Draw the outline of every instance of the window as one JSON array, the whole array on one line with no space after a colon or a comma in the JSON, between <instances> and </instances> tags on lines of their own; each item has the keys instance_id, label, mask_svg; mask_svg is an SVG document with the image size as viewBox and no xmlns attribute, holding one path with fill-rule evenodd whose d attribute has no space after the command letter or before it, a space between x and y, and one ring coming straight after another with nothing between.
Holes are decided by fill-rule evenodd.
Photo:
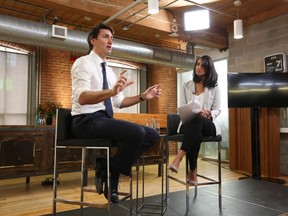
<instances>
[{"instance_id":1,"label":"window","mask_svg":"<svg viewBox=\"0 0 288 216\"><path fill-rule=\"evenodd\" d=\"M29 55L26 53L4 47L0 47L0 125L27 125L28 94L29 59Z\"/></svg>"},{"instance_id":2,"label":"window","mask_svg":"<svg viewBox=\"0 0 288 216\"><path fill-rule=\"evenodd\" d=\"M125 74L128 80L132 80L135 83L129 86L125 89L123 90L123 94L126 96L133 96L136 94L134 93L139 94L140 90L139 85L139 71L137 68L121 64L116 64L112 62L108 62L108 64L112 69L116 75L116 77L119 77L121 72L124 70L127 70ZM140 110L139 103L135 105L130 107L119 109L113 107L114 112L125 113L140 113L139 108Z\"/></svg>"}]
</instances>

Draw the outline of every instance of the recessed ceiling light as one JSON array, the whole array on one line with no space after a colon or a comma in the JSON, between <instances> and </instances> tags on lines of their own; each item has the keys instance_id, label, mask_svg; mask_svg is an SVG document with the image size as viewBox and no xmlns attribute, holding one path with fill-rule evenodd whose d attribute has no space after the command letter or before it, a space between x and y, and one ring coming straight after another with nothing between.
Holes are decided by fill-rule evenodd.
<instances>
[{"instance_id":1,"label":"recessed ceiling light","mask_svg":"<svg viewBox=\"0 0 288 216\"><path fill-rule=\"evenodd\" d=\"M126 31L130 29L129 28L126 24L125 27L124 25L122 29Z\"/></svg>"},{"instance_id":2,"label":"recessed ceiling light","mask_svg":"<svg viewBox=\"0 0 288 216\"><path fill-rule=\"evenodd\" d=\"M84 20L89 21L91 21L91 17L85 16L84 15Z\"/></svg>"}]
</instances>

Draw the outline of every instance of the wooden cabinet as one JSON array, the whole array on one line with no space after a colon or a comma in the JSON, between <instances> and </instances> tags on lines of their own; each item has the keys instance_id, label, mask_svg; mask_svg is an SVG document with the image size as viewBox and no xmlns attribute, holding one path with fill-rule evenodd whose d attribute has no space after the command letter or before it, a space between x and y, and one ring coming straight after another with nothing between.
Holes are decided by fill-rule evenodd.
<instances>
[{"instance_id":1,"label":"wooden cabinet","mask_svg":"<svg viewBox=\"0 0 288 216\"><path fill-rule=\"evenodd\" d=\"M27 177L39 175L53 174L54 164L54 150L55 130L55 126L49 125L36 125L34 126L0 126L0 179L4 179L20 177ZM73 149L62 149L58 150L59 157L58 170L60 173L77 171L80 171L81 165L81 149ZM154 118L161 122L161 129L166 130L167 120L166 114L119 114L119 113L114 116L119 119L123 119L141 124L146 124L147 118ZM160 164L160 143L159 143L145 153L146 164ZM91 164L87 163L87 168L92 168Z\"/></svg>"},{"instance_id":2,"label":"wooden cabinet","mask_svg":"<svg viewBox=\"0 0 288 216\"><path fill-rule=\"evenodd\" d=\"M1 126L0 129L0 179L8 178L17 177L29 176L37 174L44 174L48 168L47 165L52 161L47 161L48 158L46 156L48 145L50 149L53 145L53 128L41 126L42 127L20 126Z\"/></svg>"},{"instance_id":3,"label":"wooden cabinet","mask_svg":"<svg viewBox=\"0 0 288 216\"><path fill-rule=\"evenodd\" d=\"M53 173L54 159L54 150L55 128L54 126L39 125L35 126L0 126L0 179L5 179L19 177L28 177L38 175L51 174ZM70 150L64 149L59 153L61 158L59 166L61 172L68 172L81 170L80 169L81 150Z\"/></svg>"}]
</instances>

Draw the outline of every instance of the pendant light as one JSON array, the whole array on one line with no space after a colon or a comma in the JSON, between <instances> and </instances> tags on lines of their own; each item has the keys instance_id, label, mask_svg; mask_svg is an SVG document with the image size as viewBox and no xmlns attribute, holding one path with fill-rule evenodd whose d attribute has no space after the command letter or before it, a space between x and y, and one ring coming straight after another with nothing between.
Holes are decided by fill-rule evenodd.
<instances>
[{"instance_id":1,"label":"pendant light","mask_svg":"<svg viewBox=\"0 0 288 216\"><path fill-rule=\"evenodd\" d=\"M241 19L236 19L238 20L234 20L234 39L239 39L243 38L243 20Z\"/></svg>"},{"instance_id":2,"label":"pendant light","mask_svg":"<svg viewBox=\"0 0 288 216\"><path fill-rule=\"evenodd\" d=\"M243 20L241 19L239 19L239 7L242 3L241 0L238 0L234 1L234 4L237 8L237 15L238 19L234 20L234 39L239 39L243 38Z\"/></svg>"},{"instance_id":3,"label":"pendant light","mask_svg":"<svg viewBox=\"0 0 288 216\"><path fill-rule=\"evenodd\" d=\"M157 14L159 11L159 1L157 0L148 0L148 13L151 14Z\"/></svg>"}]
</instances>

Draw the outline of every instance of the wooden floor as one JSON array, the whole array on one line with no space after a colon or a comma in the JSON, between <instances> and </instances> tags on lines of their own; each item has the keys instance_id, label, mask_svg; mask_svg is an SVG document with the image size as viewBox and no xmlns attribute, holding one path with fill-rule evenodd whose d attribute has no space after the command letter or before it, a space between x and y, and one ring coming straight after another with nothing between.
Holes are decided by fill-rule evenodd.
<instances>
[{"instance_id":1,"label":"wooden floor","mask_svg":"<svg viewBox=\"0 0 288 216\"><path fill-rule=\"evenodd\" d=\"M42 186L41 183L46 178L52 176L39 176L35 177L31 177L29 184L26 184L24 178L11 179L7 180L0 180L0 215L19 216L34 216L52 213L53 191L52 185ZM59 195L71 198L78 198L80 193L78 187L80 180L79 173L60 174ZM158 170L157 171L158 166L154 165L145 166L145 196L155 195L161 193L161 179L163 178L157 176ZM211 161L206 161L199 159L198 162L198 173L214 178L217 178L217 167L215 162ZM225 183L231 181L237 180L242 177L245 177L246 175L229 170L229 164L225 163L222 163L222 182ZM185 190L184 186L174 181L170 181L170 192L174 191ZM128 191L128 178L124 176L121 176L121 180L119 188L120 191ZM78 208L78 206L63 204L58 204L57 207L58 211L65 211L65 210ZM106 200L102 195L100 196L94 193L89 193L85 198L86 201L99 197L104 204ZM92 170L89 174L89 186L94 187L94 173ZM133 197L135 197L136 179L135 181L136 172L134 167L133 170L133 190L134 192ZM181 171L177 174L172 174L184 179L184 164L181 164ZM285 180L288 187L288 176L281 176L281 179ZM198 179L200 182L204 180Z\"/></svg>"}]
</instances>

